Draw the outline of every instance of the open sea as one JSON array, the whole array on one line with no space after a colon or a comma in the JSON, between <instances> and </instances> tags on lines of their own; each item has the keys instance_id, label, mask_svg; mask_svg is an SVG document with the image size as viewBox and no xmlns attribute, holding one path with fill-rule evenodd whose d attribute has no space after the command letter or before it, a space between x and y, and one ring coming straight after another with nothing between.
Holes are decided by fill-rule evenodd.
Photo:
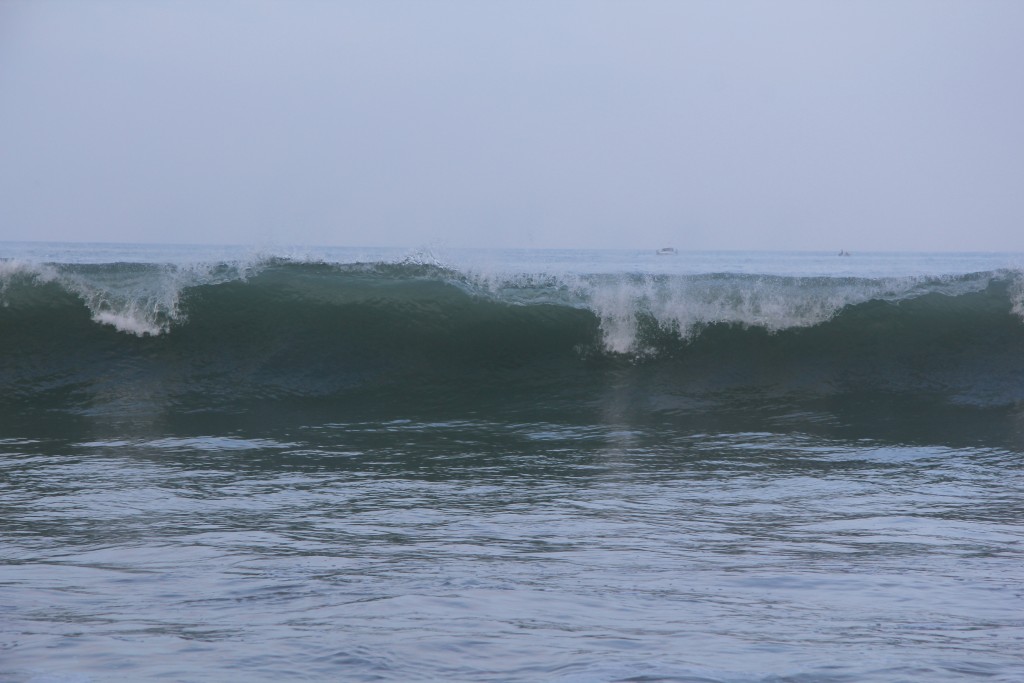
<instances>
[{"instance_id":1,"label":"open sea","mask_svg":"<svg viewBox=\"0 0 1024 683\"><path fill-rule=\"evenodd\" d=\"M19 683L131 681L397 681L778 683L1024 681L1024 256L1012 254L810 253L402 250L0 243L0 681Z\"/></svg>"}]
</instances>

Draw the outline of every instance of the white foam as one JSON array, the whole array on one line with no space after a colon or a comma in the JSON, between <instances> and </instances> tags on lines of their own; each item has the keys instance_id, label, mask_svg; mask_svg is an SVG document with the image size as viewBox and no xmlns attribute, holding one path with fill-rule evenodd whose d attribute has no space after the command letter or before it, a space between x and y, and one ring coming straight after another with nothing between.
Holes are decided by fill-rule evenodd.
<instances>
[{"instance_id":1,"label":"white foam","mask_svg":"<svg viewBox=\"0 0 1024 683\"><path fill-rule=\"evenodd\" d=\"M568 274L524 274L490 270L473 272L468 277L474 287L502 301L523 304L550 302L590 309L598 317L604 350L611 353L642 356L654 351L645 345L641 329L644 319L651 320L664 331L690 340L704 327L714 324L733 324L745 327L760 327L772 333L787 329L813 326L829 320L845 306L879 298L892 300L912 295L922 278L857 279L846 278L721 275L612 274L592 275ZM979 283L959 283L958 287L979 287ZM1024 291L1023 287L1019 302L1024 311Z\"/></svg>"},{"instance_id":2,"label":"white foam","mask_svg":"<svg viewBox=\"0 0 1024 683\"><path fill-rule=\"evenodd\" d=\"M27 279L37 284L45 283L57 279L56 269L49 265L18 259L2 259L0 263L0 293L6 290L10 283L17 279Z\"/></svg>"},{"instance_id":3,"label":"white foam","mask_svg":"<svg viewBox=\"0 0 1024 683\"><path fill-rule=\"evenodd\" d=\"M1011 312L1024 322L1024 271L1019 270L1015 270L1011 272L1011 283L1008 292L1011 302Z\"/></svg>"},{"instance_id":4,"label":"white foam","mask_svg":"<svg viewBox=\"0 0 1024 683\"><path fill-rule=\"evenodd\" d=\"M103 324L113 326L119 331L142 337L159 335L167 331L167 327L156 324L144 318L138 318L128 314L109 311L99 311L92 316L93 321Z\"/></svg>"},{"instance_id":5,"label":"white foam","mask_svg":"<svg viewBox=\"0 0 1024 683\"><path fill-rule=\"evenodd\" d=\"M187 317L181 307L182 295L187 288L248 279L265 262L254 256L250 259L232 263L202 263L156 266L126 266L124 270L98 270L66 269L55 278L68 290L81 298L90 311L95 322L112 326L118 331L139 336L154 336L168 333L173 325L183 323Z\"/></svg>"}]
</instances>

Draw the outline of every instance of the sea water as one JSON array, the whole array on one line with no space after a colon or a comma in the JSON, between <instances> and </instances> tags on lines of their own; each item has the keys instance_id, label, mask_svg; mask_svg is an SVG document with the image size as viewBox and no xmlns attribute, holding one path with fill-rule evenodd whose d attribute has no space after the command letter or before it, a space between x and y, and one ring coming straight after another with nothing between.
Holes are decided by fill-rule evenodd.
<instances>
[{"instance_id":1,"label":"sea water","mask_svg":"<svg viewBox=\"0 0 1024 683\"><path fill-rule=\"evenodd\" d=\"M145 680L544 681L1020 681L1024 672L1024 258L1011 254L688 253L661 257L653 251L501 251L208 247L0 243L0 680L49 682Z\"/></svg>"}]
</instances>

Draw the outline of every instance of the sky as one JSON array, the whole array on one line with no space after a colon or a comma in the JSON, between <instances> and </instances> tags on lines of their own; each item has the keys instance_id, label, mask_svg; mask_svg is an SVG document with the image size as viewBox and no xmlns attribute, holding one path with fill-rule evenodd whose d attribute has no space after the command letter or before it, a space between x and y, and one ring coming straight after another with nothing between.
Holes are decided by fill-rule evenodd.
<instances>
[{"instance_id":1,"label":"sky","mask_svg":"<svg viewBox=\"0 0 1024 683\"><path fill-rule=\"evenodd\" d=\"M470 247L1024 251L1024 3L1018 0L698 1L507 0L226 1L4 0L0 5L0 240Z\"/></svg>"}]
</instances>

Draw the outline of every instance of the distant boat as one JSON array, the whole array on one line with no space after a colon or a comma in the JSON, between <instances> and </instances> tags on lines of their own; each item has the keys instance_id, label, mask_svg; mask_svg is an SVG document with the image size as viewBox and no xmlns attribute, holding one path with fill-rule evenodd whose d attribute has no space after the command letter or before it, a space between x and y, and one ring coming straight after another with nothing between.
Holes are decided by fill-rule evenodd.
<instances>
[{"instance_id":1,"label":"distant boat","mask_svg":"<svg viewBox=\"0 0 1024 683\"><path fill-rule=\"evenodd\" d=\"M843 256L849 257L851 254L850 252L843 250L841 250L838 255L842 257Z\"/></svg>"},{"instance_id":2,"label":"distant boat","mask_svg":"<svg viewBox=\"0 0 1024 683\"><path fill-rule=\"evenodd\" d=\"M665 247L657 250L657 255L677 255L678 253L677 249L670 247Z\"/></svg>"}]
</instances>

